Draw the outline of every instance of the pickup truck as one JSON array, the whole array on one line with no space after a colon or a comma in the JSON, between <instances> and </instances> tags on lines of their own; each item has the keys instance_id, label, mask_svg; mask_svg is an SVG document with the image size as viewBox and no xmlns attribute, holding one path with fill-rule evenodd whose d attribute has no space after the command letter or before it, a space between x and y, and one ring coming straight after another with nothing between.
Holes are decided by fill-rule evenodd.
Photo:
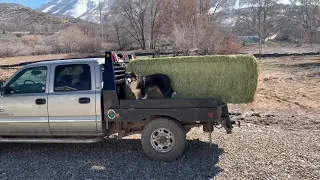
<instances>
[{"instance_id":1,"label":"pickup truck","mask_svg":"<svg viewBox=\"0 0 320 180\"><path fill-rule=\"evenodd\" d=\"M186 142L186 133L193 127L203 127L204 132L209 132L210 136L214 126L220 125L225 128L227 134L231 133L234 122L230 120L227 105L219 102L214 99L161 99L129 100L125 98L125 68L113 61L112 52L105 52L105 57L44 61L26 65L20 69L1 85L0 110L0 143L95 143L100 142L114 134L119 138L133 134L141 134L141 144L146 155L152 159L162 161L171 161L177 158L183 153Z\"/></svg>"}]
</instances>

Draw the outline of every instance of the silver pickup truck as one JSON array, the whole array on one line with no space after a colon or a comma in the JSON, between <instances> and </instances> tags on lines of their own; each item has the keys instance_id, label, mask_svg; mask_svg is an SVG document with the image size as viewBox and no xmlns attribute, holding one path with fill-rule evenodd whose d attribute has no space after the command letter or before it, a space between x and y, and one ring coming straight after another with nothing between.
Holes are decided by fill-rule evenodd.
<instances>
[{"instance_id":1,"label":"silver pickup truck","mask_svg":"<svg viewBox=\"0 0 320 180\"><path fill-rule=\"evenodd\" d=\"M185 148L186 134L192 127L203 126L203 131L212 133L214 125L221 125L226 129L227 133L231 133L233 122L230 121L227 105L223 103L219 103L214 99L159 99L137 100L127 100L125 94L125 84L124 80L125 68L112 61L112 52L106 52L105 57L99 58L75 59L47 61L30 64L20 69L1 86L0 109L0 143L94 143L99 142L112 135L116 135L120 138L132 134L141 134L141 142L144 152L152 159L164 161L170 161L179 157Z\"/></svg>"}]
</instances>

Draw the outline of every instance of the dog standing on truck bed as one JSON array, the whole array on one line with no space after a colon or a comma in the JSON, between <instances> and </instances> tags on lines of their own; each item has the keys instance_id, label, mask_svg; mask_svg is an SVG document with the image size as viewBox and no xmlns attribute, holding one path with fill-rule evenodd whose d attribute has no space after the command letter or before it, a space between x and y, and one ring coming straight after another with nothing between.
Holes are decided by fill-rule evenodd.
<instances>
[{"instance_id":1,"label":"dog standing on truck bed","mask_svg":"<svg viewBox=\"0 0 320 180\"><path fill-rule=\"evenodd\" d=\"M155 89L158 91L162 98L174 98L177 93L173 90L170 79L167 75L163 74L154 74L147 76L138 76L136 73L132 72L127 72L125 76L125 80L127 84L135 95L136 99L147 99L147 93L153 89Z\"/></svg>"}]
</instances>

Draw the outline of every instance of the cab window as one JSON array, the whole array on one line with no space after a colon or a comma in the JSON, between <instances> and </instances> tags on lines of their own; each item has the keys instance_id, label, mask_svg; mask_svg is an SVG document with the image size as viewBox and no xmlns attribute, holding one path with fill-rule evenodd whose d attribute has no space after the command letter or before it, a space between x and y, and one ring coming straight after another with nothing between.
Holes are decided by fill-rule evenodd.
<instances>
[{"instance_id":1,"label":"cab window","mask_svg":"<svg viewBox=\"0 0 320 180\"><path fill-rule=\"evenodd\" d=\"M59 92L78 91L83 91L90 90L92 89L91 74L90 66L87 64L73 64L71 65L60 65L55 68L54 85L54 92Z\"/></svg>"},{"instance_id":2,"label":"cab window","mask_svg":"<svg viewBox=\"0 0 320 180\"><path fill-rule=\"evenodd\" d=\"M8 84L5 90L6 95L7 94L18 94L39 93L45 93L46 82L47 78L47 67L43 66L45 67L34 67L25 69L18 73Z\"/></svg>"}]
</instances>

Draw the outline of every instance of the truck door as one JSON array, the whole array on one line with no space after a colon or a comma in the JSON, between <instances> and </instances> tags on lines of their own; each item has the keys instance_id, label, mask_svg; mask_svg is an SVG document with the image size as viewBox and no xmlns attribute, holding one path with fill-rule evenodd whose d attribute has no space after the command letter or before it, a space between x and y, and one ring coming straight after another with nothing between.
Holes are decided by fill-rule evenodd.
<instances>
[{"instance_id":1,"label":"truck door","mask_svg":"<svg viewBox=\"0 0 320 180\"><path fill-rule=\"evenodd\" d=\"M63 65L65 64L53 64L51 68L50 85L48 100L49 121L51 132L55 135L91 135L97 134L96 100L94 64L92 61L87 63L78 63Z\"/></svg>"},{"instance_id":2,"label":"truck door","mask_svg":"<svg viewBox=\"0 0 320 180\"><path fill-rule=\"evenodd\" d=\"M46 135L51 133L49 128L48 117L48 110L47 106L48 98L48 86L49 76L48 78L49 70L49 66L26 67L22 69L15 74L13 76L8 82L5 86L4 91L3 97L0 97L0 135Z\"/></svg>"}]
</instances>

